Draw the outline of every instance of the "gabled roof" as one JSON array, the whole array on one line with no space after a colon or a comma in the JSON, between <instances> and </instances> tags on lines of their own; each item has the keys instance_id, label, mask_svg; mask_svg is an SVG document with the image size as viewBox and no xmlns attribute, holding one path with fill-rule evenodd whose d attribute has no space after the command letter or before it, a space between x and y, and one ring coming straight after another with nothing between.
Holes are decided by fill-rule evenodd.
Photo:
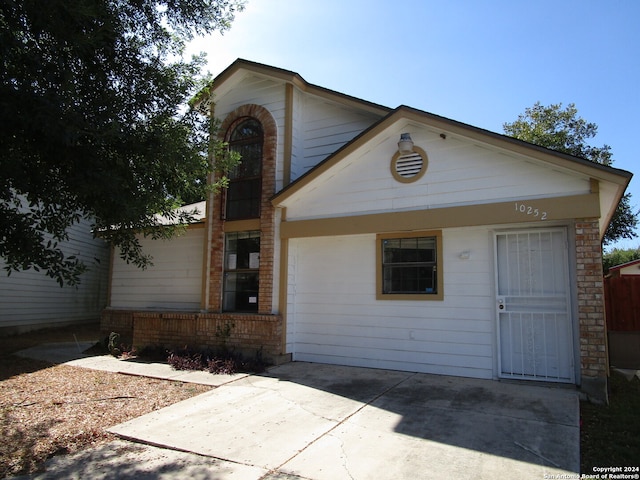
<instances>
[{"instance_id":1,"label":"gabled roof","mask_svg":"<svg viewBox=\"0 0 640 480\"><path fill-rule=\"evenodd\" d=\"M640 269L640 259L638 259L626 263L610 267L609 272L616 270L620 270L629 267L637 265Z\"/></svg>"},{"instance_id":2,"label":"gabled roof","mask_svg":"<svg viewBox=\"0 0 640 480\"><path fill-rule=\"evenodd\" d=\"M209 100L217 90L224 89L226 83L249 73L280 81L293 86L301 91L341 104L379 115L381 119L275 195L272 199L273 205L280 205L322 175L335 167L350 154L399 121L410 121L435 129L439 129L446 135L458 135L507 152L525 156L548 165L553 168L570 172L608 183L611 187L607 211L603 211L601 226L608 224L632 177L630 172L596 163L577 157L555 151L510 137L466 124L410 107L402 105L394 109L315 85L308 82L295 72L242 59L237 59L214 79L211 85L199 94L195 103ZM615 203L609 204L612 197Z\"/></svg>"},{"instance_id":3,"label":"gabled roof","mask_svg":"<svg viewBox=\"0 0 640 480\"><path fill-rule=\"evenodd\" d=\"M336 164L351 151L363 144L390 125L402 118L419 122L442 130L448 133L455 133L517 153L535 157L550 164L624 186L623 192L633 176L630 172L603 165L581 158L552 150L511 137L453 120L411 107L402 105L394 109L309 83L296 72L239 58L213 79L212 86L213 91L240 72L244 71L280 80L293 85L303 91L334 101L370 111L385 116L352 140L274 196L274 203L279 202L332 166Z\"/></svg>"},{"instance_id":4,"label":"gabled roof","mask_svg":"<svg viewBox=\"0 0 640 480\"><path fill-rule=\"evenodd\" d=\"M455 134L515 153L532 157L556 167L585 175L596 179L611 182L618 186L620 199L632 177L630 172L603 165L549 149L510 137L466 124L407 106L401 105L346 144L295 181L287 186L273 197L272 202L277 206L324 173L333 168L352 152L362 146L389 127L400 120L405 120L421 123L432 128L441 129L443 134Z\"/></svg>"},{"instance_id":5,"label":"gabled roof","mask_svg":"<svg viewBox=\"0 0 640 480\"><path fill-rule=\"evenodd\" d=\"M213 92L227 81L240 72L250 72L259 75L279 80L292 85L302 91L333 101L361 109L380 115L385 115L392 110L391 108L312 84L303 79L298 73L283 69L239 58L213 79L211 86L211 91ZM203 96L199 101L208 100L208 96Z\"/></svg>"}]
</instances>

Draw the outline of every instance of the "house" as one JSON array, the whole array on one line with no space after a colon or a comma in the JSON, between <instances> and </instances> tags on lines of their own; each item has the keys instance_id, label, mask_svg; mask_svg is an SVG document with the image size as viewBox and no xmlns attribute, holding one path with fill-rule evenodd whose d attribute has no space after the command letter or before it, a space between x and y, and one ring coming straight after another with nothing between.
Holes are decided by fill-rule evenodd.
<instances>
[{"instance_id":1,"label":"house","mask_svg":"<svg viewBox=\"0 0 640 480\"><path fill-rule=\"evenodd\" d=\"M631 276L640 275L640 258L626 263L614 266L609 268L608 276L616 278L623 276Z\"/></svg>"},{"instance_id":2,"label":"house","mask_svg":"<svg viewBox=\"0 0 640 480\"><path fill-rule=\"evenodd\" d=\"M238 59L213 81L211 114L221 121L220 136L244 156L242 163L231 175L230 188L207 199L205 216L174 241L146 243L156 266L146 271L135 270L113 256L109 304L102 317L103 329L128 334L134 344L215 345L223 341L240 349L258 349L273 361L307 361L492 379L532 380L577 385L594 398L606 399L607 367L601 256L601 239L632 174L559 153L406 106L392 109L313 85L293 72Z\"/></svg>"},{"instance_id":3,"label":"house","mask_svg":"<svg viewBox=\"0 0 640 480\"><path fill-rule=\"evenodd\" d=\"M55 279L49 277L43 272L32 269L14 272L7 276L3 270L0 276L0 335L10 335L44 328L99 321L107 302L107 290L109 279L109 245L101 239L94 237L91 228L91 222L86 218L68 228L69 240L61 243L61 249L67 255L74 255L84 262L89 269L81 275L81 283L77 286L60 286ZM5 266L4 261L0 259L0 269Z\"/></svg>"}]
</instances>

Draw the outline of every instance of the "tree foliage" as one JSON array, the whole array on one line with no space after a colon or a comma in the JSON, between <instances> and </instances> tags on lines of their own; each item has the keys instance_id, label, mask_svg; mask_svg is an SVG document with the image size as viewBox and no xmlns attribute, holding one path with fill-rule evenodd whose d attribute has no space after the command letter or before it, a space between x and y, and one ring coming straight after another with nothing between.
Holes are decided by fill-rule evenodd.
<instances>
[{"instance_id":1,"label":"tree foliage","mask_svg":"<svg viewBox=\"0 0 640 480\"><path fill-rule=\"evenodd\" d=\"M93 219L95 232L119 247L124 259L144 268L151 260L143 253L135 232L156 237L172 236L177 229L160 227L157 215L171 216L176 224L190 221L193 214L173 210L191 199L205 199L207 174L212 170L209 119L186 104L208 81L200 74L205 55L184 59L185 44L195 36L229 28L235 12L243 9L241 0L3 0L0 4L0 44L2 62L0 92L0 256L4 258L8 272L36 267L62 283L76 283L85 267L77 258L65 257L59 243L67 239L67 228L85 218ZM221 146L217 145L216 168L222 169L233 160L222 154Z\"/></svg>"},{"instance_id":2,"label":"tree foliage","mask_svg":"<svg viewBox=\"0 0 640 480\"><path fill-rule=\"evenodd\" d=\"M613 163L611 147L605 144L601 147L595 147L588 144L588 140L596 136L598 127L595 123L591 123L578 116L578 110L573 103L563 109L561 103L544 106L537 102L532 107L526 108L524 114L520 114L517 120L511 123L503 123L503 129L506 134L515 138L547 148L568 154L601 164L609 166ZM626 194L619 203L613 218L605 233L603 243L606 245L623 238L631 239L637 236L634 230L638 224L639 212L634 213L630 204L632 194Z\"/></svg>"},{"instance_id":3,"label":"tree foliage","mask_svg":"<svg viewBox=\"0 0 640 480\"><path fill-rule=\"evenodd\" d=\"M640 248L635 249L613 249L612 251L608 252L603 255L603 267L605 274L607 273L610 268L615 266L620 265L636 260L640 259Z\"/></svg>"}]
</instances>

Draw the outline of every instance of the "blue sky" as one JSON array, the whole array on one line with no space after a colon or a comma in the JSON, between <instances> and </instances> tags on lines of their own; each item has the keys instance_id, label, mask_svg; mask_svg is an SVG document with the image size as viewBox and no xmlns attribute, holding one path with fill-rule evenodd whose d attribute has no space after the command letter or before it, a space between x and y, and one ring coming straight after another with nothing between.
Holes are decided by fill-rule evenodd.
<instances>
[{"instance_id":1,"label":"blue sky","mask_svg":"<svg viewBox=\"0 0 640 480\"><path fill-rule=\"evenodd\" d=\"M615 167L636 173L629 187L635 212L640 207L640 163L637 158L640 128L640 2L633 0L487 0L483 1L461 0L248 0L245 11L238 13L229 31L195 41L190 49L208 53L208 70L215 76L239 57L293 71L311 83L393 108L403 104L499 133L503 132L502 123L512 121L538 100L545 105L575 103L581 117L598 125L598 134L590 143L595 146L611 145ZM614 245L623 248L640 247L640 237Z\"/></svg>"}]
</instances>

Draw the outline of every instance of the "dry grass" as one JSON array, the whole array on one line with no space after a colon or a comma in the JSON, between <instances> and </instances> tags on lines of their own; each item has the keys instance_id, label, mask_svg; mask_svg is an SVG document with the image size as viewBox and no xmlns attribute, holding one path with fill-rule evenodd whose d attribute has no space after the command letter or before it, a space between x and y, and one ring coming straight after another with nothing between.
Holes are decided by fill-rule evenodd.
<instances>
[{"instance_id":1,"label":"dry grass","mask_svg":"<svg viewBox=\"0 0 640 480\"><path fill-rule=\"evenodd\" d=\"M586 402L581 402L581 417L582 421L581 438L581 473L591 475L596 474L592 468L609 466L626 467L640 467L640 380L635 377L628 381L620 372L612 371L609 383L610 392L609 399L609 405L597 405ZM634 470L629 474L633 475L638 472Z\"/></svg>"},{"instance_id":2,"label":"dry grass","mask_svg":"<svg viewBox=\"0 0 640 480\"><path fill-rule=\"evenodd\" d=\"M41 361L24 359L11 354L16 351L45 342L73 341L73 334L79 340L98 339L97 326L49 330L0 339L0 461L0 477L37 471L46 459L54 455L72 453L113 439L112 435L105 431L109 427L210 390L207 386L144 378L61 365L52 365Z\"/></svg>"}]
</instances>

